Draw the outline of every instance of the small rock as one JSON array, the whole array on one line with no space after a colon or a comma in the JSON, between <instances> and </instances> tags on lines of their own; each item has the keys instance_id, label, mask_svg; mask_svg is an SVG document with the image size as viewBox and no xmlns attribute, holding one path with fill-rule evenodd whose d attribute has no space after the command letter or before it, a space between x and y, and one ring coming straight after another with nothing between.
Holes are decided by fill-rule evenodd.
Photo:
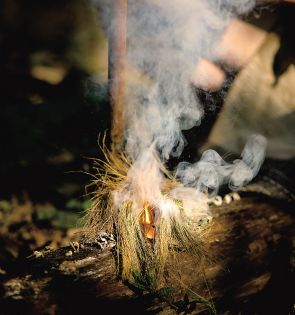
<instances>
[{"instance_id":1,"label":"small rock","mask_svg":"<svg viewBox=\"0 0 295 315\"><path fill-rule=\"evenodd\" d=\"M210 199L209 199L208 203L211 204L213 204L217 206L221 206L223 202L222 197L220 196L216 196L214 197Z\"/></svg>"},{"instance_id":2,"label":"small rock","mask_svg":"<svg viewBox=\"0 0 295 315\"><path fill-rule=\"evenodd\" d=\"M74 251L75 252L79 252L80 246L80 244L76 241L72 242L70 244Z\"/></svg>"},{"instance_id":3,"label":"small rock","mask_svg":"<svg viewBox=\"0 0 295 315\"><path fill-rule=\"evenodd\" d=\"M24 299L22 295L22 291L24 290L23 282L22 284L21 280L16 278L17 279L12 279L3 284L5 292L4 297L5 298L11 298L15 300L20 300Z\"/></svg>"},{"instance_id":4,"label":"small rock","mask_svg":"<svg viewBox=\"0 0 295 315\"><path fill-rule=\"evenodd\" d=\"M73 253L70 249L69 251L65 253L66 258L67 257L69 257L73 256Z\"/></svg>"},{"instance_id":5,"label":"small rock","mask_svg":"<svg viewBox=\"0 0 295 315\"><path fill-rule=\"evenodd\" d=\"M241 199L240 195L236 192L232 192L234 193L231 193L231 196L234 201L240 201Z\"/></svg>"},{"instance_id":6,"label":"small rock","mask_svg":"<svg viewBox=\"0 0 295 315\"><path fill-rule=\"evenodd\" d=\"M112 248L116 246L116 243L115 242L111 242L110 244L109 242L109 248Z\"/></svg>"},{"instance_id":7,"label":"small rock","mask_svg":"<svg viewBox=\"0 0 295 315\"><path fill-rule=\"evenodd\" d=\"M75 272L76 270L75 262L71 261L66 261L62 262L59 266L59 270L67 274L71 274Z\"/></svg>"},{"instance_id":8,"label":"small rock","mask_svg":"<svg viewBox=\"0 0 295 315\"><path fill-rule=\"evenodd\" d=\"M228 194L227 193L224 197L224 201L226 204L230 204L232 201L232 197Z\"/></svg>"},{"instance_id":9,"label":"small rock","mask_svg":"<svg viewBox=\"0 0 295 315\"><path fill-rule=\"evenodd\" d=\"M6 271L0 267L0 275L6 275Z\"/></svg>"},{"instance_id":10,"label":"small rock","mask_svg":"<svg viewBox=\"0 0 295 315\"><path fill-rule=\"evenodd\" d=\"M32 256L36 257L34 258L39 258L44 256L42 252L38 251L34 251Z\"/></svg>"}]
</instances>

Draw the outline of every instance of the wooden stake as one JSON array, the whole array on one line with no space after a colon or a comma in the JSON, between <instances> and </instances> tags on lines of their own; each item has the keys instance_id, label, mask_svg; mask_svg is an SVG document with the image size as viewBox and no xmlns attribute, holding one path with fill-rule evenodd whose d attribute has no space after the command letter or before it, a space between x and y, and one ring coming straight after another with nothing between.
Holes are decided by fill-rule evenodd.
<instances>
[{"instance_id":1,"label":"wooden stake","mask_svg":"<svg viewBox=\"0 0 295 315\"><path fill-rule=\"evenodd\" d=\"M112 111L112 124L111 137L114 150L115 149L120 149L123 145L125 121L124 105L125 105L126 75L127 44L126 36L127 38L127 0L113 0L113 27L110 33L109 42L109 88Z\"/></svg>"}]
</instances>

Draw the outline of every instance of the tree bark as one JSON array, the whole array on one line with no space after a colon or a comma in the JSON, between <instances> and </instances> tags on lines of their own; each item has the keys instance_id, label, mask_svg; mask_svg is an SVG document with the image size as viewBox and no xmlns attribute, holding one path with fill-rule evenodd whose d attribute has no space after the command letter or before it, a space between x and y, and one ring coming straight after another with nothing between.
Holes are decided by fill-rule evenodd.
<instances>
[{"instance_id":1,"label":"tree bark","mask_svg":"<svg viewBox=\"0 0 295 315\"><path fill-rule=\"evenodd\" d=\"M170 300L170 305L158 296L137 290L118 279L116 275L116 266L114 256L110 248L101 249L99 244L83 244L79 249L72 247L62 248L56 251L44 251L36 257L23 260L4 275L0 279L1 294L0 307L4 314L15 314L20 308L23 314L82 314L115 314L119 313L134 314L177 314L177 309L172 305L186 305L191 314L209 314L202 303L191 303L199 295L208 299L212 298L218 314L262 314L275 315L294 314L295 292L295 219L293 209L294 204L256 194L246 194L242 199L213 209L214 217L208 232L204 237L204 245L211 258L205 261L200 269L187 253L181 253L176 272L171 270L172 266L167 266L168 271L179 275L168 285L177 288Z\"/></svg>"}]
</instances>

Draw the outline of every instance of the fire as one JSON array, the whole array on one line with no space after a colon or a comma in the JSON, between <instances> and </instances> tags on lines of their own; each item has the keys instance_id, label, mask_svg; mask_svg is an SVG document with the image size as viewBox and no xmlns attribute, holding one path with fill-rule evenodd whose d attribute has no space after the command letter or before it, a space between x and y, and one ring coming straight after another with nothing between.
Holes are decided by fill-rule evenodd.
<instances>
[{"instance_id":1,"label":"fire","mask_svg":"<svg viewBox=\"0 0 295 315\"><path fill-rule=\"evenodd\" d=\"M148 206L145 206L144 210L145 222L147 224L151 224L152 220L151 218L151 214L149 210Z\"/></svg>"},{"instance_id":2,"label":"fire","mask_svg":"<svg viewBox=\"0 0 295 315\"><path fill-rule=\"evenodd\" d=\"M144 209L141 215L141 223L143 227L143 231L145 235L148 239L154 239L155 237L155 217L154 208L147 203L144 205Z\"/></svg>"}]
</instances>

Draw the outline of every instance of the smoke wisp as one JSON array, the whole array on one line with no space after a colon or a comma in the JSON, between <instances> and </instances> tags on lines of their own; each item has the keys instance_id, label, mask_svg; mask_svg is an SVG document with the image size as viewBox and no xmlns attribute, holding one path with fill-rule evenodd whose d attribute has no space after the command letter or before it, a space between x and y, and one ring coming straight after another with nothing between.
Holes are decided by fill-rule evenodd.
<instances>
[{"instance_id":1,"label":"smoke wisp","mask_svg":"<svg viewBox=\"0 0 295 315\"><path fill-rule=\"evenodd\" d=\"M210 150L203 153L200 161L194 164L180 163L174 176L182 183L167 195L163 196L163 183L166 177L161 170L161 161L180 156L186 143L182 131L200 124L203 114L203 109L197 97L191 82L192 73L199 59L204 58L214 60L214 46L220 38L231 20L241 14L245 14L255 6L255 0L128 0L128 62L141 71L149 79L150 84L128 84L126 99L126 125L125 130L126 152L133 163L129 171L126 184L122 190L114 193L117 206L127 198L134 200L134 209L140 209L146 200L158 205L159 215L177 212L169 200L175 198L182 201L187 214L198 211L202 215L208 213L204 201L204 193L217 194L219 186L227 183L231 189L236 189L252 180L257 173L264 159L266 139L259 135L254 135L247 143L239 159L230 164L223 160L217 152ZM111 6L114 1L98 0L103 9L102 14L107 32L114 32L111 16Z\"/></svg>"}]
</instances>

